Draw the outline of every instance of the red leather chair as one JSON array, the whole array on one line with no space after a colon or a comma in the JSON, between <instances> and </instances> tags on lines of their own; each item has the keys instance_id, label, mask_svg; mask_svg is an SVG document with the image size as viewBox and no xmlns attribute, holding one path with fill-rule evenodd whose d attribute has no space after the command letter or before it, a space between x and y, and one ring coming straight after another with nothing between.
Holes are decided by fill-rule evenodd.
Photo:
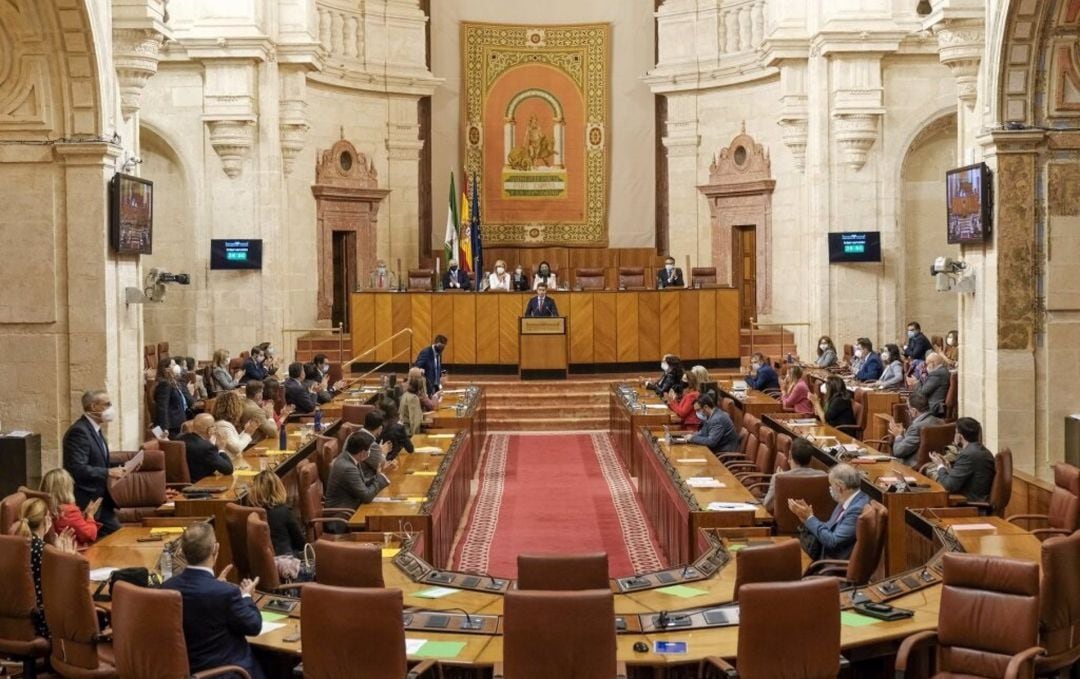
<instances>
[{"instance_id":1,"label":"red leather chair","mask_svg":"<svg viewBox=\"0 0 1080 679\"><path fill-rule=\"evenodd\" d=\"M1003 448L995 457L995 475L991 488L989 500L985 502L969 502L966 504L980 508L982 514L997 516L1003 518L1005 510L1011 498L1013 479L1013 456L1010 448Z\"/></svg>"},{"instance_id":2,"label":"red leather chair","mask_svg":"<svg viewBox=\"0 0 1080 679\"><path fill-rule=\"evenodd\" d=\"M33 679L36 675L36 661L50 653L50 641L36 634L33 616L37 608L34 583L31 570L30 542L23 537L3 534L0 538L0 581L3 585L0 589L0 656L7 656L23 661L23 677Z\"/></svg>"},{"instance_id":3,"label":"red leather chair","mask_svg":"<svg viewBox=\"0 0 1080 679\"><path fill-rule=\"evenodd\" d=\"M610 588L608 562L607 554L602 552L576 555L548 554L520 554L517 559L518 573L517 587L521 590L567 591L596 590Z\"/></svg>"},{"instance_id":4,"label":"red leather chair","mask_svg":"<svg viewBox=\"0 0 1080 679\"><path fill-rule=\"evenodd\" d=\"M846 560L820 560L810 564L805 575L837 576L854 585L863 585L869 582L880 563L887 540L887 523L888 513L885 507L876 501L871 501L863 508L856 525L856 541L850 558Z\"/></svg>"},{"instance_id":5,"label":"red leather chair","mask_svg":"<svg viewBox=\"0 0 1080 679\"><path fill-rule=\"evenodd\" d=\"M297 588L307 583L283 583L279 577L269 528L265 514L252 513L247 516L247 559L251 577L259 579L259 589L266 591L273 591Z\"/></svg>"},{"instance_id":6,"label":"red leather chair","mask_svg":"<svg viewBox=\"0 0 1080 679\"><path fill-rule=\"evenodd\" d=\"M619 267L618 273L619 289L646 289L645 272L644 267Z\"/></svg>"},{"instance_id":7,"label":"red leather chair","mask_svg":"<svg viewBox=\"0 0 1080 679\"><path fill-rule=\"evenodd\" d=\"M334 460L338 455L341 449L341 445L336 437L320 436L316 436L316 448L313 460L317 467L319 478L325 488L328 481L330 468Z\"/></svg>"},{"instance_id":8,"label":"red leather chair","mask_svg":"<svg viewBox=\"0 0 1080 679\"><path fill-rule=\"evenodd\" d=\"M224 510L226 527L232 558L232 562L240 578L251 577L251 569L248 558L247 529L247 520L249 515L256 514L262 517L265 522L266 510L260 507L250 507L234 503L227 503Z\"/></svg>"},{"instance_id":9,"label":"red leather chair","mask_svg":"<svg viewBox=\"0 0 1080 679\"><path fill-rule=\"evenodd\" d=\"M1039 677L1062 671L1080 661L1080 530L1067 537L1052 537L1043 542L1041 552L1041 564L1043 572L1040 585L1040 633L1039 642L1047 651L1046 655L1036 658L1035 669Z\"/></svg>"},{"instance_id":10,"label":"red leather chair","mask_svg":"<svg viewBox=\"0 0 1080 679\"><path fill-rule=\"evenodd\" d=\"M787 499L802 499L812 506L815 516L823 521L828 520L835 508L836 504L829 494L829 483L827 475L814 476L804 475L780 474L775 477L774 516L777 535L793 535L797 533L801 523L790 510L787 505Z\"/></svg>"},{"instance_id":11,"label":"red leather chair","mask_svg":"<svg viewBox=\"0 0 1080 679\"><path fill-rule=\"evenodd\" d=\"M90 596L89 563L82 555L63 552L47 545L42 558L42 584L44 608L52 643L51 664L54 670L69 679L109 679L117 676L112 645L108 638L101 636L96 609Z\"/></svg>"},{"instance_id":12,"label":"red leather chair","mask_svg":"<svg viewBox=\"0 0 1080 679\"><path fill-rule=\"evenodd\" d=\"M17 491L3 498L0 502L0 533L7 535L12 534L21 515L21 508L28 498L25 493Z\"/></svg>"},{"instance_id":13,"label":"red leather chair","mask_svg":"<svg viewBox=\"0 0 1080 679\"><path fill-rule=\"evenodd\" d=\"M365 404L342 404L341 418L343 422L352 424L362 426L367 413L372 412L376 406Z\"/></svg>"},{"instance_id":14,"label":"red leather chair","mask_svg":"<svg viewBox=\"0 0 1080 679\"><path fill-rule=\"evenodd\" d=\"M139 469L129 474L122 479L111 484L109 492L116 506L116 516L121 523L139 523L145 517L155 515L158 508L166 501L166 478L164 453L155 442L147 442L143 450L143 462Z\"/></svg>"},{"instance_id":15,"label":"red leather chair","mask_svg":"<svg viewBox=\"0 0 1080 679\"><path fill-rule=\"evenodd\" d=\"M408 282L407 289L418 291L429 291L433 290L433 281L434 271L430 269L408 269Z\"/></svg>"},{"instance_id":16,"label":"red leather chair","mask_svg":"<svg viewBox=\"0 0 1080 679\"><path fill-rule=\"evenodd\" d=\"M185 486L191 484L190 472L186 457L186 443L182 441L167 440L158 442L163 454L165 469L165 478L167 486L172 484Z\"/></svg>"},{"instance_id":17,"label":"red leather chair","mask_svg":"<svg viewBox=\"0 0 1080 679\"><path fill-rule=\"evenodd\" d=\"M691 285L697 287L708 288L717 286L717 271L715 267L691 267Z\"/></svg>"},{"instance_id":18,"label":"red leather chair","mask_svg":"<svg viewBox=\"0 0 1080 679\"><path fill-rule=\"evenodd\" d=\"M802 550L798 540L793 539L769 545L746 547L736 553L736 575L733 600L738 601L741 587L752 583L798 581L802 575Z\"/></svg>"},{"instance_id":19,"label":"red leather chair","mask_svg":"<svg viewBox=\"0 0 1080 679\"><path fill-rule=\"evenodd\" d=\"M348 439L351 434L362 429L362 424L348 422L342 422L337 431L337 438L339 450L344 450L346 440Z\"/></svg>"},{"instance_id":20,"label":"red leather chair","mask_svg":"<svg viewBox=\"0 0 1080 679\"><path fill-rule=\"evenodd\" d=\"M377 545L357 542L318 540L314 544L316 571L315 581L320 584L338 587L363 588L384 588L381 548Z\"/></svg>"},{"instance_id":21,"label":"red leather chair","mask_svg":"<svg viewBox=\"0 0 1080 679\"><path fill-rule=\"evenodd\" d=\"M335 524L346 533L348 528L348 519L353 512L345 509L328 509L324 507L324 487L314 462L304 460L297 467L300 518L306 530L308 542L314 542L322 538L326 525Z\"/></svg>"},{"instance_id":22,"label":"red leather chair","mask_svg":"<svg viewBox=\"0 0 1080 679\"><path fill-rule=\"evenodd\" d=\"M1047 515L1023 514L1010 516L1007 520L1014 523L1019 522L1029 527L1033 523L1043 523L1049 527L1037 528L1030 531L1041 539L1053 535L1068 535L1080 528L1080 468L1064 463L1056 463L1054 467L1055 488L1052 493Z\"/></svg>"},{"instance_id":23,"label":"red leather chair","mask_svg":"<svg viewBox=\"0 0 1080 679\"><path fill-rule=\"evenodd\" d=\"M915 470L930 462L930 452L944 453L946 447L954 442L956 431L955 422L946 424L925 426L920 431L920 444L914 465Z\"/></svg>"},{"instance_id":24,"label":"red leather chair","mask_svg":"<svg viewBox=\"0 0 1080 679\"><path fill-rule=\"evenodd\" d=\"M606 288L604 271L602 268L578 268L575 273L575 284L578 289L583 290L603 290Z\"/></svg>"}]
</instances>

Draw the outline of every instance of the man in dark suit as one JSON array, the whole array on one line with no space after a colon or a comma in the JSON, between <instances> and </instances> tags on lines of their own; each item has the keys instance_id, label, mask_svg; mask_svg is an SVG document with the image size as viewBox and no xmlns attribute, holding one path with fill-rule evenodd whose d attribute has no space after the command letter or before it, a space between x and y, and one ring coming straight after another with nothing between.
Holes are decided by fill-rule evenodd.
<instances>
[{"instance_id":1,"label":"man in dark suit","mask_svg":"<svg viewBox=\"0 0 1080 679\"><path fill-rule=\"evenodd\" d=\"M936 467L927 470L928 475L932 476L950 493L964 495L968 501L981 502L988 501L996 471L993 454L981 444L981 424L971 417L960 417L956 423L956 429L960 439L961 449L951 468L941 455L933 451L930 455Z\"/></svg>"},{"instance_id":2,"label":"man in dark suit","mask_svg":"<svg viewBox=\"0 0 1080 679\"><path fill-rule=\"evenodd\" d=\"M926 365L928 372L925 381L918 387L917 391L925 396L929 403L930 411L939 417L945 415L945 400L947 396L950 379L950 372L941 355L934 352L926 354Z\"/></svg>"},{"instance_id":3,"label":"man in dark suit","mask_svg":"<svg viewBox=\"0 0 1080 679\"><path fill-rule=\"evenodd\" d=\"M213 416L205 412L196 416L192 422L191 431L180 436L180 440L185 443L185 453L191 482L194 483L205 477L210 476L215 472L225 475L231 475L233 471L233 466L229 456L218 448L211 431L215 423Z\"/></svg>"},{"instance_id":4,"label":"man in dark suit","mask_svg":"<svg viewBox=\"0 0 1080 679\"><path fill-rule=\"evenodd\" d=\"M115 420L117 414L107 391L93 390L84 393L82 397L83 416L74 422L65 434L62 442L63 454L63 466L73 477L75 484L75 498L78 506L83 507L98 499L102 500L96 519L102 524L98 536L103 537L119 529L120 525L115 516L115 505L108 491L109 482L123 478L125 472L121 466L111 466L108 445L102 430L103 425Z\"/></svg>"},{"instance_id":5,"label":"man in dark suit","mask_svg":"<svg viewBox=\"0 0 1080 679\"><path fill-rule=\"evenodd\" d=\"M559 316L558 310L554 300L547 297L547 285L544 283L539 283L536 289L537 295L528 302L525 312L525 316L532 317L555 317Z\"/></svg>"},{"instance_id":6,"label":"man in dark suit","mask_svg":"<svg viewBox=\"0 0 1080 679\"><path fill-rule=\"evenodd\" d=\"M708 394L701 394L695 402L695 410L701 425L698 431L683 442L707 446L715 454L738 451L739 447L739 436L730 417L723 409L718 407L714 398Z\"/></svg>"},{"instance_id":7,"label":"man in dark suit","mask_svg":"<svg viewBox=\"0 0 1080 679\"><path fill-rule=\"evenodd\" d=\"M903 355L913 360L925 360L927 353L932 350L932 345L929 339L922 333L920 324L916 322L910 322L907 327L907 342L903 351Z\"/></svg>"},{"instance_id":8,"label":"man in dark suit","mask_svg":"<svg viewBox=\"0 0 1080 679\"><path fill-rule=\"evenodd\" d=\"M298 362L294 362L289 365L288 372L289 377L283 383L285 390L285 399L287 404L294 406L296 413L312 413L318 404L316 394L311 387L305 385L301 380L304 374L304 365Z\"/></svg>"},{"instance_id":9,"label":"man in dark suit","mask_svg":"<svg viewBox=\"0 0 1080 679\"><path fill-rule=\"evenodd\" d=\"M429 395L433 395L441 390L442 362L442 354L448 339L442 335L437 335L434 339L432 345L423 349L419 353L414 365L423 371L427 384Z\"/></svg>"},{"instance_id":10,"label":"man in dark suit","mask_svg":"<svg viewBox=\"0 0 1080 679\"><path fill-rule=\"evenodd\" d=\"M908 405L914 412L914 418L906 429L900 424L895 422L889 426L889 431L894 437L894 441L891 454L908 467L914 466L921 443L921 429L928 426L934 426L942 424L942 420L930 412L927 398L918 392L913 392L909 398Z\"/></svg>"},{"instance_id":11,"label":"man in dark suit","mask_svg":"<svg viewBox=\"0 0 1080 679\"><path fill-rule=\"evenodd\" d=\"M179 591L183 600L183 627L190 667L193 673L225 665L234 665L245 669L253 679L261 679L265 676L253 655L246 637L259 634L262 627L261 613L251 598L259 580L244 580L237 586L215 577L213 566L217 559L219 547L212 527L206 523L198 523L187 528L181 538L181 548L188 565L182 572L163 583L161 588Z\"/></svg>"},{"instance_id":12,"label":"man in dark suit","mask_svg":"<svg viewBox=\"0 0 1080 679\"><path fill-rule=\"evenodd\" d=\"M801 499L788 499L788 507L803 525L800 539L804 549L812 559L849 559L855 545L857 520L870 498L860 491L861 474L853 467L845 463L836 464L829 472L830 494L838 504L828 520L823 522L813 515L813 507Z\"/></svg>"},{"instance_id":13,"label":"man in dark suit","mask_svg":"<svg viewBox=\"0 0 1080 679\"><path fill-rule=\"evenodd\" d=\"M456 260L451 259L448 263L448 267L443 276L443 290L462 290L467 291L471 289L471 284L469 280L468 274L460 269Z\"/></svg>"},{"instance_id":14,"label":"man in dark suit","mask_svg":"<svg viewBox=\"0 0 1080 679\"><path fill-rule=\"evenodd\" d=\"M756 351L751 358L751 373L746 376L747 385L751 388L760 391L780 391L779 378L776 371L766 360L762 353Z\"/></svg>"},{"instance_id":15,"label":"man in dark suit","mask_svg":"<svg viewBox=\"0 0 1080 679\"><path fill-rule=\"evenodd\" d=\"M657 272L657 289L663 289L673 287L681 288L686 286L682 270L675 266L675 259L672 257L666 257L664 268Z\"/></svg>"},{"instance_id":16,"label":"man in dark suit","mask_svg":"<svg viewBox=\"0 0 1080 679\"><path fill-rule=\"evenodd\" d=\"M374 472L364 462L368 459L374 439L370 435L363 432L356 432L347 439L343 450L331 465L325 495L325 506L329 508L354 510L362 504L370 503L381 490L389 485L389 480L382 471L386 464L385 459Z\"/></svg>"}]
</instances>

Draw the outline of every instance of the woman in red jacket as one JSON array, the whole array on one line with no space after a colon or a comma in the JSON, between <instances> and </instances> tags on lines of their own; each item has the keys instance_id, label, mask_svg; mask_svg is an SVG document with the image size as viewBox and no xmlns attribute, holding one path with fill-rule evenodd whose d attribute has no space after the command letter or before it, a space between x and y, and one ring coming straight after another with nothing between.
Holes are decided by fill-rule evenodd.
<instances>
[{"instance_id":1,"label":"woman in red jacket","mask_svg":"<svg viewBox=\"0 0 1080 679\"><path fill-rule=\"evenodd\" d=\"M809 388L804 377L802 368L797 365L791 365L788 370L787 374L781 383L782 403L784 411L810 415L814 415L814 409L809 397Z\"/></svg>"},{"instance_id":2,"label":"woman in red jacket","mask_svg":"<svg viewBox=\"0 0 1080 679\"><path fill-rule=\"evenodd\" d=\"M694 431L698 430L700 426L700 421L696 415L694 404L699 394L698 378L692 371L688 371L683 374L683 382L681 390L671 389L664 395L664 399L670 409L680 418L680 422L683 428Z\"/></svg>"},{"instance_id":3,"label":"woman in red jacket","mask_svg":"<svg viewBox=\"0 0 1080 679\"><path fill-rule=\"evenodd\" d=\"M43 478L40 487L41 491L49 495L55 532L59 534L69 528L73 531L76 542L80 548L96 541L101 524L93 519L100 506L102 498L95 499L82 511L75 503L73 478L63 467L47 472Z\"/></svg>"}]
</instances>

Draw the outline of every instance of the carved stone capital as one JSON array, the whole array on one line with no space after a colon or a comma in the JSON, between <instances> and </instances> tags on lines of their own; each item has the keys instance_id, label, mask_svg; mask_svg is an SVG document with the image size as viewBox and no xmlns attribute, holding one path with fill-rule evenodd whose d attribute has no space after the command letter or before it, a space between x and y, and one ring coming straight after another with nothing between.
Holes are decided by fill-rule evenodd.
<instances>
[{"instance_id":1,"label":"carved stone capital","mask_svg":"<svg viewBox=\"0 0 1080 679\"><path fill-rule=\"evenodd\" d=\"M209 119L205 121L209 128L211 144L221 159L224 172L230 178L236 178L241 174L243 163L249 155L254 144L255 134L255 119Z\"/></svg>"},{"instance_id":2,"label":"carved stone capital","mask_svg":"<svg viewBox=\"0 0 1080 679\"><path fill-rule=\"evenodd\" d=\"M985 30L981 21L964 20L966 21L944 21L934 25L932 29L938 41L939 61L949 68L956 81L958 98L969 108L974 106L977 96L977 85L979 69L985 42Z\"/></svg>"},{"instance_id":3,"label":"carved stone capital","mask_svg":"<svg viewBox=\"0 0 1080 679\"><path fill-rule=\"evenodd\" d=\"M133 114L139 110L141 103L141 94L147 82L157 71L161 56L160 52L165 36L153 29L113 29L113 61L118 80L121 99L121 109L124 120L129 120Z\"/></svg>"},{"instance_id":4,"label":"carved stone capital","mask_svg":"<svg viewBox=\"0 0 1080 679\"><path fill-rule=\"evenodd\" d=\"M844 163L857 171L863 167L867 159L869 151L877 140L879 123L882 113L874 112L854 112L836 114L833 121L835 138Z\"/></svg>"},{"instance_id":5,"label":"carved stone capital","mask_svg":"<svg viewBox=\"0 0 1080 679\"><path fill-rule=\"evenodd\" d=\"M285 176L292 174L296 158L306 145L306 135L311 126L305 121L286 122L282 121L279 125L279 135L283 167Z\"/></svg>"},{"instance_id":6,"label":"carved stone capital","mask_svg":"<svg viewBox=\"0 0 1080 679\"><path fill-rule=\"evenodd\" d=\"M778 120L778 124L783 130L783 141L785 145L791 151L796 168L800 170L805 169L806 152L808 137L808 116L784 115Z\"/></svg>"}]
</instances>

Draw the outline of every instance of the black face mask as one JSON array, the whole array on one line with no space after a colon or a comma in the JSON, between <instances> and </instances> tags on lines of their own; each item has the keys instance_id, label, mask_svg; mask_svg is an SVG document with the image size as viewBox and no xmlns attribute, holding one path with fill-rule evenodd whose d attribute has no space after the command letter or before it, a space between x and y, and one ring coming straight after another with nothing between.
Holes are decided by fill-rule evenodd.
<instances>
[{"instance_id":1,"label":"black face mask","mask_svg":"<svg viewBox=\"0 0 1080 679\"><path fill-rule=\"evenodd\" d=\"M452 273L456 272L458 268L457 266L453 266L449 268L449 271Z\"/></svg>"},{"instance_id":2,"label":"black face mask","mask_svg":"<svg viewBox=\"0 0 1080 679\"><path fill-rule=\"evenodd\" d=\"M444 346L445 345L435 345L434 347L436 351L440 354L443 352Z\"/></svg>"}]
</instances>

